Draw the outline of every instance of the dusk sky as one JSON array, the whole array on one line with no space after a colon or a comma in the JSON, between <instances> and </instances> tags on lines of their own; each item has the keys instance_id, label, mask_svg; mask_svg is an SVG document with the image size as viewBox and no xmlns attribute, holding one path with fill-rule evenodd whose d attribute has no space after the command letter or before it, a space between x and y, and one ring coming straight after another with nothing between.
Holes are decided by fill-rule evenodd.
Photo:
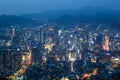
<instances>
[{"instance_id":1,"label":"dusk sky","mask_svg":"<svg viewBox=\"0 0 120 80\"><path fill-rule=\"evenodd\" d=\"M58 10L73 9L78 9L84 7L100 7L112 9L116 10L120 10L120 0L0 0L0 14L14 14L18 15L26 13L39 13L43 11L50 10Z\"/></svg>"}]
</instances>

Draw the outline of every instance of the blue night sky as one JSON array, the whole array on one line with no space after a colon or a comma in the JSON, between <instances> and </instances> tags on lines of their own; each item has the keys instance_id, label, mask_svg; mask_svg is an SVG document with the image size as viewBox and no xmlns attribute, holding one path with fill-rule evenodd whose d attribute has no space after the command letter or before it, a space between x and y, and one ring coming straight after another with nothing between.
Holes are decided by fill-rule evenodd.
<instances>
[{"instance_id":1,"label":"blue night sky","mask_svg":"<svg viewBox=\"0 0 120 80\"><path fill-rule=\"evenodd\" d=\"M15 14L17 15L27 13L40 13L41 11L50 10L58 10L73 9L78 9L84 7L100 7L112 9L116 10L120 10L120 0L0 0L0 14Z\"/></svg>"}]
</instances>

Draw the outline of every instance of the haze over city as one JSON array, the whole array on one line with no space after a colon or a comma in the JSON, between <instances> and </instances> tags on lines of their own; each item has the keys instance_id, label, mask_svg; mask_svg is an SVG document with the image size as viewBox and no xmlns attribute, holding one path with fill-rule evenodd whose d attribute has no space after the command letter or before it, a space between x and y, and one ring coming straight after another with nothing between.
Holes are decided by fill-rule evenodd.
<instances>
[{"instance_id":1,"label":"haze over city","mask_svg":"<svg viewBox=\"0 0 120 80\"><path fill-rule=\"evenodd\" d=\"M84 7L99 7L111 9L116 10L120 10L120 4L119 6L120 1L118 0L1 0L0 3L0 14L9 14L20 15L26 13L39 13L43 11L52 10L59 10L74 9L78 9Z\"/></svg>"}]
</instances>

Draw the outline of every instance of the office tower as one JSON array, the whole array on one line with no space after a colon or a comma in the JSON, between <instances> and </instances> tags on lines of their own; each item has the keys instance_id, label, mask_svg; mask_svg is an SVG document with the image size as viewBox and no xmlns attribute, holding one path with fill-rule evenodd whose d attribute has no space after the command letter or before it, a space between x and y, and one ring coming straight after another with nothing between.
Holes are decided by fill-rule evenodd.
<instances>
[{"instance_id":1,"label":"office tower","mask_svg":"<svg viewBox=\"0 0 120 80\"><path fill-rule=\"evenodd\" d=\"M109 37L107 33L106 32L103 34L102 41L102 46L104 51L109 51Z\"/></svg>"}]
</instances>

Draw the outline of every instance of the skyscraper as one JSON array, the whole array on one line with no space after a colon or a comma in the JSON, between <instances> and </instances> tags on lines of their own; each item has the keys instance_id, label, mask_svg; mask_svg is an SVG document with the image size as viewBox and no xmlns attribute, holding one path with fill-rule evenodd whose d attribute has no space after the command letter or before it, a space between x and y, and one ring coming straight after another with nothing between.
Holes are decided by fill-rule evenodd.
<instances>
[{"instance_id":1,"label":"skyscraper","mask_svg":"<svg viewBox=\"0 0 120 80\"><path fill-rule=\"evenodd\" d=\"M106 31L103 35L102 42L102 46L104 51L109 51L109 37Z\"/></svg>"}]
</instances>

